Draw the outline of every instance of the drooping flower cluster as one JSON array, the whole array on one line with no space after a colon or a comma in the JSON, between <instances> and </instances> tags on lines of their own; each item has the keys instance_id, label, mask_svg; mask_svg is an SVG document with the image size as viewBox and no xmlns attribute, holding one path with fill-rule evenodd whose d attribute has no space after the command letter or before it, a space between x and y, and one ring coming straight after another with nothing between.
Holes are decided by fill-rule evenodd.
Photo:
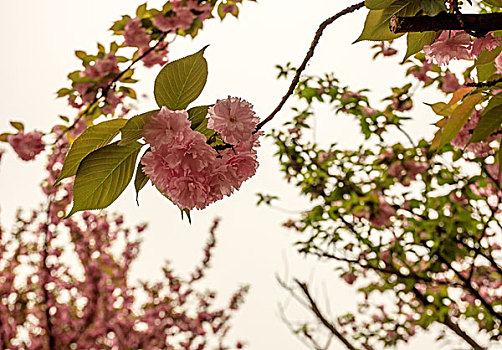
<instances>
[{"instance_id":1,"label":"drooping flower cluster","mask_svg":"<svg viewBox=\"0 0 502 350\"><path fill-rule=\"evenodd\" d=\"M234 189L239 189L242 183L255 174L258 165L254 148L258 146L258 134L253 134L259 119L254 114L251 104L237 98L230 98L217 101L214 107L209 110L210 115L208 126L221 134L226 146L218 151L211 147L203 134L190 128L191 124L186 111L172 111L164 107L155 115L150 116L143 130L143 136L150 145L151 149L141 160L145 172L155 186L181 209L202 209L226 195L230 195Z\"/></svg>"},{"instance_id":2,"label":"drooping flower cluster","mask_svg":"<svg viewBox=\"0 0 502 350\"><path fill-rule=\"evenodd\" d=\"M25 161L33 160L38 154L44 150L45 144L42 139L42 133L35 131L27 133L20 131L19 133L12 135L8 135L8 143L12 146L14 150L21 159Z\"/></svg>"},{"instance_id":3,"label":"drooping flower cluster","mask_svg":"<svg viewBox=\"0 0 502 350\"><path fill-rule=\"evenodd\" d=\"M424 46L424 51L426 54L426 58L430 61L434 61L439 65L447 65L451 59L463 60L473 58L477 58L480 53L485 50L492 50L501 44L501 38L495 38L491 32L480 38L475 38L472 42L470 34L463 31L443 31L433 44Z\"/></svg>"}]
</instances>

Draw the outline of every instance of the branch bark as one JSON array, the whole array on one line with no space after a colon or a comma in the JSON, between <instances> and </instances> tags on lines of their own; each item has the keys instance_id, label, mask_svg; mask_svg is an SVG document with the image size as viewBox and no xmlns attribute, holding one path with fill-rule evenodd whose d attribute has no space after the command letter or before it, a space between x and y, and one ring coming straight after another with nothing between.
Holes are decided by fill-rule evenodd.
<instances>
[{"instance_id":1,"label":"branch bark","mask_svg":"<svg viewBox=\"0 0 502 350\"><path fill-rule=\"evenodd\" d=\"M351 6L343 10L321 23L316 33L309 49L301 65L296 72L287 92L283 97L278 105L270 115L264 120L257 125L255 132L259 131L264 125L274 118L274 117L282 108L288 99L293 93L295 88L299 81L302 73L305 69L309 60L313 57L316 46L317 46L325 28L339 18L349 13L351 13L363 7L364 7L364 1L357 4Z\"/></svg>"},{"instance_id":2,"label":"branch bark","mask_svg":"<svg viewBox=\"0 0 502 350\"><path fill-rule=\"evenodd\" d=\"M458 15L443 12L435 16L392 17L390 21L390 31L394 33L419 32L447 30L462 30L466 29L471 30L481 35L490 31L498 30L502 30L502 13L474 14L464 14Z\"/></svg>"},{"instance_id":3,"label":"branch bark","mask_svg":"<svg viewBox=\"0 0 502 350\"><path fill-rule=\"evenodd\" d=\"M315 315L328 330L341 341L342 341L345 346L350 350L357 350L347 339L347 338L340 333L333 324L326 319L318 307L311 294L306 283L303 283L298 280L295 280L307 299L310 305L311 310Z\"/></svg>"}]
</instances>

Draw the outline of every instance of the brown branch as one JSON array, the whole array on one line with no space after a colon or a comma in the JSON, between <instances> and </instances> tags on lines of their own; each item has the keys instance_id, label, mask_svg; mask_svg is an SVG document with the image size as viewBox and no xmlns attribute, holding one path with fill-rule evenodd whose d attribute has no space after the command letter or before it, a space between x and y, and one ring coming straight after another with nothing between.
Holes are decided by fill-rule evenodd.
<instances>
[{"instance_id":1,"label":"brown branch","mask_svg":"<svg viewBox=\"0 0 502 350\"><path fill-rule=\"evenodd\" d=\"M502 78L498 78L498 79L482 82L474 83L476 82L469 82L464 84L465 86L472 87L491 87L497 85L498 83L502 83Z\"/></svg>"},{"instance_id":2,"label":"brown branch","mask_svg":"<svg viewBox=\"0 0 502 350\"><path fill-rule=\"evenodd\" d=\"M309 303L312 311L315 315L328 330L341 341L342 341L345 346L350 350L356 350L356 348L349 342L345 336L340 333L332 323L327 320L318 307L316 303L312 297L308 288L307 284L295 279L295 281L303 292Z\"/></svg>"},{"instance_id":3,"label":"brown branch","mask_svg":"<svg viewBox=\"0 0 502 350\"><path fill-rule=\"evenodd\" d=\"M475 31L478 36L483 35L489 32L502 29L502 13L474 14L463 14L459 16L456 14L443 12L435 16L392 17L390 21L390 31L394 33L421 32L430 31L453 30L463 30L465 29Z\"/></svg>"},{"instance_id":4,"label":"brown branch","mask_svg":"<svg viewBox=\"0 0 502 350\"><path fill-rule=\"evenodd\" d=\"M464 340L476 350L485 350L486 348L480 345L460 328L457 323L456 323L446 314L443 321L440 321L449 328L461 338ZM416 287L412 287L412 291L417 299L421 302L426 306L430 305L438 309L438 307L427 300L426 296L421 293Z\"/></svg>"},{"instance_id":5,"label":"brown branch","mask_svg":"<svg viewBox=\"0 0 502 350\"><path fill-rule=\"evenodd\" d=\"M301 65L297 70L287 92L283 97L278 105L270 115L265 119L257 125L255 132L259 130L267 123L274 118L276 114L280 111L288 99L293 93L299 81L300 77L302 73L305 69L310 59L313 57L316 46L317 46L325 28L331 24L336 20L341 17L345 15L353 12L365 6L363 1L359 3L351 6L343 10L321 23L316 33L308 51Z\"/></svg>"},{"instance_id":6,"label":"brown branch","mask_svg":"<svg viewBox=\"0 0 502 350\"><path fill-rule=\"evenodd\" d=\"M502 321L502 314L501 314L494 310L493 306L489 303L488 303L486 299L482 297L477 289L471 284L469 280L465 277L457 270L453 267L451 263L438 253L436 253L436 257L437 256L440 262L444 263L449 269L453 271L458 278L463 282L468 291L476 297L486 309L489 313L500 321Z\"/></svg>"}]
</instances>

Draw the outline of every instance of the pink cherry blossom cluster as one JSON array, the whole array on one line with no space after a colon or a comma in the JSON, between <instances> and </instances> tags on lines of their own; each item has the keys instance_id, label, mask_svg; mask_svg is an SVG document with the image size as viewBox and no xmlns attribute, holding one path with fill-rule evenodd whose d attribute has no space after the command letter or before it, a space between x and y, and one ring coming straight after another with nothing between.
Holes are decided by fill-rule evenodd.
<instances>
[{"instance_id":1,"label":"pink cherry blossom cluster","mask_svg":"<svg viewBox=\"0 0 502 350\"><path fill-rule=\"evenodd\" d=\"M163 31L175 31L179 29L185 30L189 29L196 18L202 22L210 16L212 7L210 3L201 4L194 0L187 0L184 4L183 0L171 0L172 11L175 13L167 16L161 14L154 17L153 22L156 27Z\"/></svg>"},{"instance_id":2,"label":"pink cherry blossom cluster","mask_svg":"<svg viewBox=\"0 0 502 350\"><path fill-rule=\"evenodd\" d=\"M98 90L101 89L104 91L114 78L120 74L120 70L118 66L118 57L112 52L107 54L102 58L96 59L93 64L89 63L83 71L79 73L82 78L88 78L92 79L92 82L82 82L74 84L74 88L81 100L77 101L77 100L75 95L69 95L69 101L70 105L76 108L80 108L84 105L92 102L95 100ZM106 97L105 102L101 109L104 114L109 114L114 112L116 108L122 101L125 96L125 93L119 93L111 89L106 92Z\"/></svg>"},{"instance_id":3,"label":"pink cherry blossom cluster","mask_svg":"<svg viewBox=\"0 0 502 350\"><path fill-rule=\"evenodd\" d=\"M8 135L8 143L12 146L14 150L21 159L25 161L33 160L37 155L45 149L45 144L42 138L43 135L39 132L35 131L27 133L20 131L19 133L12 135Z\"/></svg>"},{"instance_id":4,"label":"pink cherry blossom cluster","mask_svg":"<svg viewBox=\"0 0 502 350\"><path fill-rule=\"evenodd\" d=\"M477 58L480 53L485 50L492 50L501 44L501 38L495 38L491 32L482 37L471 40L471 35L463 31L443 31L433 44L424 46L427 60L434 61L439 65L447 65L451 59L463 60Z\"/></svg>"},{"instance_id":5,"label":"pink cherry blossom cluster","mask_svg":"<svg viewBox=\"0 0 502 350\"><path fill-rule=\"evenodd\" d=\"M258 165L255 148L259 146L258 139L259 133L254 133L258 122L251 104L238 98L229 97L219 101L209 111L210 117L207 126L220 134L227 147L217 150L211 147L203 134L190 128L191 124L186 111L172 111L164 107L156 114L149 117L142 132L144 137L152 149L141 159L144 171L155 186L181 209L203 209L208 205L229 195L246 180L255 174Z\"/></svg>"}]
</instances>

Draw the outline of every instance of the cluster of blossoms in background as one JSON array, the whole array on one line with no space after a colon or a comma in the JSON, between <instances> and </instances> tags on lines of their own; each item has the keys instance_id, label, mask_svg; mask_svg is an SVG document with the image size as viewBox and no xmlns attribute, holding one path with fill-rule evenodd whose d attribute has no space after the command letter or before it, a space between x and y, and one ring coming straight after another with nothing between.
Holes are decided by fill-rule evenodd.
<instances>
[{"instance_id":1,"label":"cluster of blossoms in background","mask_svg":"<svg viewBox=\"0 0 502 350\"><path fill-rule=\"evenodd\" d=\"M258 139L259 133L254 133L258 122L251 104L238 98L230 97L224 100L218 100L213 108L209 109L208 127L218 132L226 146L215 149L210 146L204 134L191 129L187 111L172 111L164 107L154 115L150 116L143 130L143 136L152 149L142 158L143 170L155 186L181 209L201 209L240 188L242 183L255 174L258 165L255 148L259 146ZM216 137L215 133L210 139Z\"/></svg>"},{"instance_id":2,"label":"cluster of blossoms in background","mask_svg":"<svg viewBox=\"0 0 502 350\"><path fill-rule=\"evenodd\" d=\"M439 65L447 65L451 59L461 60L474 59L478 57L480 53L486 49L491 51L501 44L501 38L495 38L492 33L488 33L484 37L471 39L471 35L463 31L453 31L443 31L433 44L424 46L424 51L428 60L430 61L434 61ZM502 72L502 67L499 67L499 72ZM502 59L499 54L499 61Z\"/></svg>"}]
</instances>

